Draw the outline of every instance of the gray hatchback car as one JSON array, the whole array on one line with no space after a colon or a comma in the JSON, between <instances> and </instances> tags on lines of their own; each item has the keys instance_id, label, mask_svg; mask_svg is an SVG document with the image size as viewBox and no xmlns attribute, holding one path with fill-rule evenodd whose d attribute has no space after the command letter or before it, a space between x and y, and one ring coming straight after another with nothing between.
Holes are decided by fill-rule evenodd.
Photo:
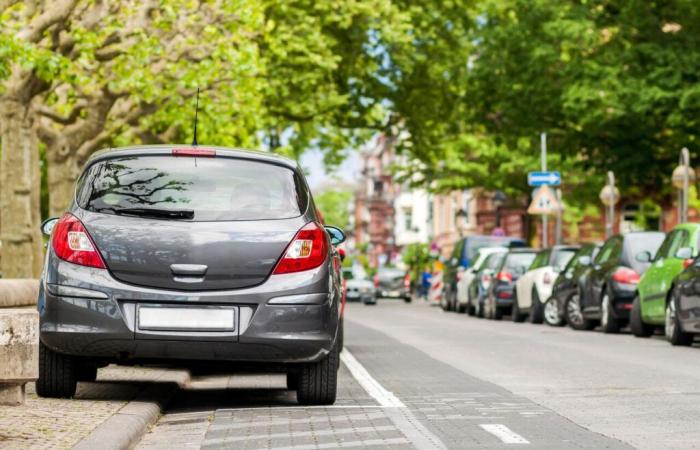
<instances>
[{"instance_id":1,"label":"gray hatchback car","mask_svg":"<svg viewBox=\"0 0 700 450\"><path fill-rule=\"evenodd\" d=\"M335 402L342 314L339 258L334 247L346 238L340 229L322 226L302 172L292 160L265 153L210 147L147 146L101 151L88 161L77 184L75 198L63 218L46 220L42 230L50 236L38 303L41 324L40 365L37 393L45 397L72 397L78 381L94 381L97 368L109 364L170 364L187 367L217 362L232 372L247 370L286 371L288 388L295 390L300 404L330 404Z\"/></svg>"}]
</instances>

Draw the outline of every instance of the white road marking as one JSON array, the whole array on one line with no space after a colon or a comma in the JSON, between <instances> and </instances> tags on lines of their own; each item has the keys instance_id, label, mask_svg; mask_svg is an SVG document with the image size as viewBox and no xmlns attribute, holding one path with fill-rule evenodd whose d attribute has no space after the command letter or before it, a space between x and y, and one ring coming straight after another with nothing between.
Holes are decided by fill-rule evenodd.
<instances>
[{"instance_id":1,"label":"white road marking","mask_svg":"<svg viewBox=\"0 0 700 450\"><path fill-rule=\"evenodd\" d=\"M481 424L480 426L481 428L497 437L503 442L507 444L530 444L530 442L520 435L516 433L511 430L506 426L502 424Z\"/></svg>"},{"instance_id":2,"label":"white road marking","mask_svg":"<svg viewBox=\"0 0 700 450\"><path fill-rule=\"evenodd\" d=\"M394 407L405 408L406 406L391 392L385 389L379 382L375 380L356 358L345 348L341 354L341 359L352 375L371 397L375 399L382 407Z\"/></svg>"},{"instance_id":3,"label":"white road marking","mask_svg":"<svg viewBox=\"0 0 700 450\"><path fill-rule=\"evenodd\" d=\"M423 450L446 450L447 448L438 437L428 430L394 394L386 389L375 379L369 373L364 367L352 354L346 347L341 354L341 359L351 374L370 396L376 400L382 407L386 408L385 413L397 429L417 448Z\"/></svg>"}]
</instances>

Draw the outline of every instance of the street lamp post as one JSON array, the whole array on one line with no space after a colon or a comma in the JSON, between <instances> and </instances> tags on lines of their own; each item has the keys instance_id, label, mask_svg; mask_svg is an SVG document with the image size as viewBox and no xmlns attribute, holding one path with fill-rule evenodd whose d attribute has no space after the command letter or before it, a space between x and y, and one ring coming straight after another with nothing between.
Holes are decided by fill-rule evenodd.
<instances>
[{"instance_id":1,"label":"street lamp post","mask_svg":"<svg viewBox=\"0 0 700 450\"><path fill-rule=\"evenodd\" d=\"M607 183L601 191L599 197L602 203L607 207L606 212L606 238L613 236L614 224L615 204L619 201L620 195L618 190L615 185L615 177L613 171L608 171L607 176Z\"/></svg>"},{"instance_id":2,"label":"street lamp post","mask_svg":"<svg viewBox=\"0 0 700 450\"><path fill-rule=\"evenodd\" d=\"M695 171L691 169L689 152L687 148L683 148L679 158L679 165L674 170L672 176L672 183L678 190L678 214L679 222L687 222L688 218L689 196L689 188L690 182L694 182L696 178Z\"/></svg>"}]
</instances>

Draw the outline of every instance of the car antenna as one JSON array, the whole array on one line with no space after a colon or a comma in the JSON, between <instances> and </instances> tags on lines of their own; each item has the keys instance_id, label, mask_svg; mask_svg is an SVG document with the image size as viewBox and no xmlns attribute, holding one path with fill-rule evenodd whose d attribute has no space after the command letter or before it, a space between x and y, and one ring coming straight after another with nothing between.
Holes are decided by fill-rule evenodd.
<instances>
[{"instance_id":1,"label":"car antenna","mask_svg":"<svg viewBox=\"0 0 700 450\"><path fill-rule=\"evenodd\" d=\"M194 132L193 137L192 146L196 146L198 145L197 140L197 133L198 111L198 102L200 89L197 86L196 103L195 113L194 124Z\"/></svg>"}]
</instances>

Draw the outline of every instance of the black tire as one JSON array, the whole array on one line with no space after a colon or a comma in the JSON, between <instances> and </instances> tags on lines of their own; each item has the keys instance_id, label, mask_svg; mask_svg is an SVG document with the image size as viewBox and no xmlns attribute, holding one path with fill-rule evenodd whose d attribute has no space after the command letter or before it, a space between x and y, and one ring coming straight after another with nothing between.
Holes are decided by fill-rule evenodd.
<instances>
[{"instance_id":1,"label":"black tire","mask_svg":"<svg viewBox=\"0 0 700 450\"><path fill-rule=\"evenodd\" d=\"M666 309L665 334L667 341L674 346L688 346L693 345L694 335L683 331L677 313L677 304L673 296L667 303Z\"/></svg>"},{"instance_id":2,"label":"black tire","mask_svg":"<svg viewBox=\"0 0 700 450\"><path fill-rule=\"evenodd\" d=\"M589 319L584 318L580 310L580 305L578 300L580 293L576 293L567 299L564 310L566 319L567 322L572 329L583 331L589 331L595 328L595 322ZM576 315L574 310L579 311Z\"/></svg>"},{"instance_id":3,"label":"black tire","mask_svg":"<svg viewBox=\"0 0 700 450\"><path fill-rule=\"evenodd\" d=\"M409 295L408 297L404 297L404 302L407 303L411 303L412 301L412 299Z\"/></svg>"},{"instance_id":4,"label":"black tire","mask_svg":"<svg viewBox=\"0 0 700 450\"><path fill-rule=\"evenodd\" d=\"M336 345L324 359L315 363L304 364L299 373L299 381L297 389L297 399L299 404L307 406L316 405L330 405L334 403L336 399L337 389L337 373L339 365L339 353Z\"/></svg>"},{"instance_id":5,"label":"black tire","mask_svg":"<svg viewBox=\"0 0 700 450\"><path fill-rule=\"evenodd\" d=\"M287 389L296 391L298 389L299 383L299 373L297 372L288 372L287 375L286 379Z\"/></svg>"},{"instance_id":6,"label":"black tire","mask_svg":"<svg viewBox=\"0 0 700 450\"><path fill-rule=\"evenodd\" d=\"M336 345L339 350L341 353L344 347L344 321L342 317L339 322L337 341Z\"/></svg>"},{"instance_id":7,"label":"black tire","mask_svg":"<svg viewBox=\"0 0 700 450\"><path fill-rule=\"evenodd\" d=\"M532 302L529 318L530 323L535 324L541 324L543 321L543 306L539 298L539 295L536 288L533 286L531 297Z\"/></svg>"},{"instance_id":8,"label":"black tire","mask_svg":"<svg viewBox=\"0 0 700 450\"><path fill-rule=\"evenodd\" d=\"M76 380L80 382L95 382L97 375L97 366L87 363L82 363L77 365L76 370Z\"/></svg>"},{"instance_id":9,"label":"black tire","mask_svg":"<svg viewBox=\"0 0 700 450\"><path fill-rule=\"evenodd\" d=\"M630 328L633 335L640 338L646 338L651 337L654 331L654 327L643 322L641 311L641 301L638 294L634 298L630 315Z\"/></svg>"},{"instance_id":10,"label":"black tire","mask_svg":"<svg viewBox=\"0 0 700 450\"><path fill-rule=\"evenodd\" d=\"M614 298L608 288L606 288L601 299L601 328L604 333L611 334L619 333L620 327L619 321L614 314Z\"/></svg>"},{"instance_id":11,"label":"black tire","mask_svg":"<svg viewBox=\"0 0 700 450\"><path fill-rule=\"evenodd\" d=\"M38 396L49 398L72 398L75 394L77 385L76 370L76 364L74 359L68 356L57 353L48 348L41 341L39 344L39 376L36 382L36 391Z\"/></svg>"},{"instance_id":12,"label":"black tire","mask_svg":"<svg viewBox=\"0 0 700 450\"><path fill-rule=\"evenodd\" d=\"M498 307L494 305L493 309L492 318L493 320L497 320L498 321L502 320L504 313L503 309Z\"/></svg>"},{"instance_id":13,"label":"black tire","mask_svg":"<svg viewBox=\"0 0 700 450\"><path fill-rule=\"evenodd\" d=\"M512 312L511 313L511 318L513 322L520 323L524 321L526 317L526 314L520 312L519 306L518 304L517 295L513 300Z\"/></svg>"}]
</instances>

